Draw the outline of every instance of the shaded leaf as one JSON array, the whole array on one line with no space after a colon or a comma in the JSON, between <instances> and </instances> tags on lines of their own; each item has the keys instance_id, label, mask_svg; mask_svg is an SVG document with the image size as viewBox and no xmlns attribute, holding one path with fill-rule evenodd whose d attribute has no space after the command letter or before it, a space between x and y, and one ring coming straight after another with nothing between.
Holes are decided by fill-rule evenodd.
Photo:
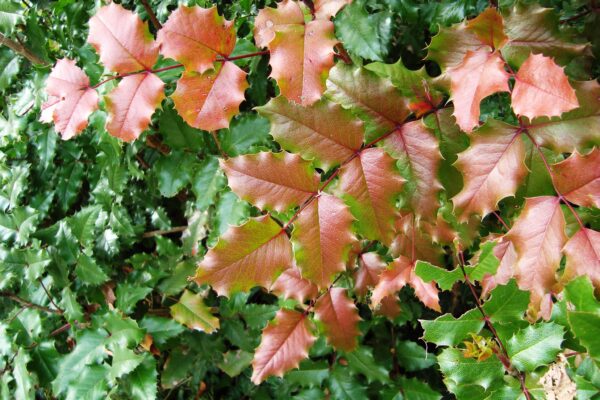
<instances>
[{"instance_id":1,"label":"shaded leaf","mask_svg":"<svg viewBox=\"0 0 600 400\"><path fill-rule=\"evenodd\" d=\"M301 303L308 299L314 299L318 293L318 288L314 283L307 279L303 278L300 270L294 266L283 271L272 285L270 289L274 293L279 296L282 296L287 299L295 299Z\"/></svg>"},{"instance_id":2,"label":"shaded leaf","mask_svg":"<svg viewBox=\"0 0 600 400\"><path fill-rule=\"evenodd\" d=\"M341 288L332 288L317 301L314 310L316 318L323 324L323 329L329 343L338 349L348 352L353 351L358 344L357 338L360 334L358 327L359 318L358 311L353 301L349 298L345 289Z\"/></svg>"},{"instance_id":3,"label":"shaded leaf","mask_svg":"<svg viewBox=\"0 0 600 400\"><path fill-rule=\"evenodd\" d=\"M178 303L174 304L170 309L171 314L174 320L192 329L208 333L209 334L220 328L219 327L219 319L213 316L210 312L209 308L205 305L201 296L193 293L189 290L185 290L180 298Z\"/></svg>"}]
</instances>

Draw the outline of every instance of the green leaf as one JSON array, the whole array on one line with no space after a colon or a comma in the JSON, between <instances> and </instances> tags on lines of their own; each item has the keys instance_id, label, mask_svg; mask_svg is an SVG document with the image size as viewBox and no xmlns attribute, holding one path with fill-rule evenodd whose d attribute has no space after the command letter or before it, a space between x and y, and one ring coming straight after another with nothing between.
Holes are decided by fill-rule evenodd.
<instances>
[{"instance_id":1,"label":"green leaf","mask_svg":"<svg viewBox=\"0 0 600 400\"><path fill-rule=\"evenodd\" d=\"M594 293L594 289L588 277L584 276L571 281L565 288L566 300L571 303L575 308L574 310L567 307L567 317L569 326L572 332L579 341L587 350L592 358L600 362L600 335L598 335L597 330L600 325L600 304L595 298Z\"/></svg>"},{"instance_id":2,"label":"green leaf","mask_svg":"<svg viewBox=\"0 0 600 400\"><path fill-rule=\"evenodd\" d=\"M56 186L56 193L59 207L64 213L68 210L74 202L81 191L81 187L83 183L84 168L82 163L77 161L73 161L63 165L63 166L59 171L58 182Z\"/></svg>"},{"instance_id":3,"label":"green leaf","mask_svg":"<svg viewBox=\"0 0 600 400\"><path fill-rule=\"evenodd\" d=\"M182 325L171 319L148 315L146 315L140 322L140 327L146 330L146 332L152 336L154 343L160 346L166 343L170 339L182 333L185 329Z\"/></svg>"},{"instance_id":4,"label":"green leaf","mask_svg":"<svg viewBox=\"0 0 600 400\"><path fill-rule=\"evenodd\" d=\"M6 35L10 35L13 31L16 25L23 22L22 10L22 6L17 2L13 0L5 0L0 3L0 32Z\"/></svg>"},{"instance_id":5,"label":"green leaf","mask_svg":"<svg viewBox=\"0 0 600 400\"><path fill-rule=\"evenodd\" d=\"M194 255L198 254L198 244L207 236L208 213L197 210L189 217L187 227L182 235L183 250L186 254L194 256Z\"/></svg>"},{"instance_id":6,"label":"green leaf","mask_svg":"<svg viewBox=\"0 0 600 400\"><path fill-rule=\"evenodd\" d=\"M461 350L456 348L447 348L438 356L438 360L440 368L445 377L444 381L448 389L455 394L461 391L464 387L473 386L479 386L485 390L489 389L494 383L502 380L504 373L504 369L501 363L495 355L492 356L483 361L477 361L476 359L464 357Z\"/></svg>"},{"instance_id":7,"label":"green leaf","mask_svg":"<svg viewBox=\"0 0 600 400\"><path fill-rule=\"evenodd\" d=\"M95 237L95 230L99 221L99 215L102 210L101 206L96 205L84 208L68 219L68 222L72 233L83 247L87 247L94 243Z\"/></svg>"},{"instance_id":8,"label":"green leaf","mask_svg":"<svg viewBox=\"0 0 600 400\"><path fill-rule=\"evenodd\" d=\"M223 361L217 366L230 377L233 378L237 376L244 370L249 367L253 358L253 354L249 352L242 350L235 351L229 351L223 355Z\"/></svg>"},{"instance_id":9,"label":"green leaf","mask_svg":"<svg viewBox=\"0 0 600 400\"><path fill-rule=\"evenodd\" d=\"M150 356L146 356L141 364L132 372L128 376L126 380L130 392L132 397L131 398L135 400L155 400L157 396L157 380L156 361Z\"/></svg>"},{"instance_id":10,"label":"green leaf","mask_svg":"<svg viewBox=\"0 0 600 400\"><path fill-rule=\"evenodd\" d=\"M268 321L273 319L279 307L275 305L247 304L240 312L245 321L249 328L254 329L263 329Z\"/></svg>"},{"instance_id":11,"label":"green leaf","mask_svg":"<svg viewBox=\"0 0 600 400\"><path fill-rule=\"evenodd\" d=\"M369 59L375 61L382 61L387 57L392 37L392 16L389 12L385 11L370 14L365 11L365 1L355 1L344 8L336 18L335 22L336 34L341 40L348 51L365 59Z\"/></svg>"},{"instance_id":12,"label":"green leaf","mask_svg":"<svg viewBox=\"0 0 600 400\"><path fill-rule=\"evenodd\" d=\"M27 243L31 233L34 232L37 225L38 215L36 211L29 207L19 207L12 210L12 213L8 214L0 213L0 239L7 242L13 240L18 244L23 245Z\"/></svg>"},{"instance_id":13,"label":"green leaf","mask_svg":"<svg viewBox=\"0 0 600 400\"><path fill-rule=\"evenodd\" d=\"M336 366L330 374L329 383L329 387L333 396L337 400L347 400L364 399L368 398L366 392L365 387L361 385L358 381L352 377L348 368Z\"/></svg>"},{"instance_id":14,"label":"green leaf","mask_svg":"<svg viewBox=\"0 0 600 400\"><path fill-rule=\"evenodd\" d=\"M185 290L178 303L172 306L171 307L171 314L176 321L192 329L208 333L210 334L219 328L219 320L211 314L209 309L204 304L202 297L193 293L192 291Z\"/></svg>"},{"instance_id":15,"label":"green leaf","mask_svg":"<svg viewBox=\"0 0 600 400\"><path fill-rule=\"evenodd\" d=\"M116 302L115 304L117 308L126 314L131 313L138 302L146 297L152 291L152 287L140 286L135 284L125 283L121 283L116 290Z\"/></svg>"},{"instance_id":16,"label":"green leaf","mask_svg":"<svg viewBox=\"0 0 600 400\"><path fill-rule=\"evenodd\" d=\"M561 349L561 344L563 340L564 331L562 327L554 323L538 323L520 331L507 341L505 345L509 356L513 365L521 371L530 372L534 371L537 367L551 363Z\"/></svg>"},{"instance_id":17,"label":"green leaf","mask_svg":"<svg viewBox=\"0 0 600 400\"><path fill-rule=\"evenodd\" d=\"M329 366L327 362L323 361L318 361L306 360L301 362L299 368L288 372L285 376L287 381L292 384L304 387L321 387L323 381L329 377Z\"/></svg>"},{"instance_id":18,"label":"green leaf","mask_svg":"<svg viewBox=\"0 0 600 400\"><path fill-rule=\"evenodd\" d=\"M384 383L390 382L388 372L383 366L377 364L373 356L371 349L365 346L361 346L354 351L349 353L343 353L348 362L348 366L355 372L363 374L369 382L376 381Z\"/></svg>"},{"instance_id":19,"label":"green leaf","mask_svg":"<svg viewBox=\"0 0 600 400\"><path fill-rule=\"evenodd\" d=\"M230 157L246 154L256 153L261 150L269 150L270 138L269 132L270 128L269 120L257 114L241 114L232 121L229 128L219 131L219 138L223 151Z\"/></svg>"},{"instance_id":20,"label":"green leaf","mask_svg":"<svg viewBox=\"0 0 600 400\"><path fill-rule=\"evenodd\" d=\"M80 253L77 262L75 269L75 273L80 280L85 284L92 286L97 286L109 280L109 278L105 272L101 267L97 265L94 259L88 255L84 253Z\"/></svg>"},{"instance_id":21,"label":"green leaf","mask_svg":"<svg viewBox=\"0 0 600 400\"><path fill-rule=\"evenodd\" d=\"M400 341L396 347L396 353L398 360L404 369L411 372L428 368L436 363L436 358L433 354L428 354L427 351L416 343L411 341Z\"/></svg>"},{"instance_id":22,"label":"green leaf","mask_svg":"<svg viewBox=\"0 0 600 400\"><path fill-rule=\"evenodd\" d=\"M7 253L0 247L0 261L2 261L2 266L11 269L16 275L24 270L26 279L31 280L37 279L42 275L46 268L52 261L46 249L40 249L36 250L28 248L22 249L11 248Z\"/></svg>"},{"instance_id":23,"label":"green leaf","mask_svg":"<svg viewBox=\"0 0 600 400\"><path fill-rule=\"evenodd\" d=\"M57 144L57 135L50 131L45 131L36 135L33 142L36 148L38 156L40 161L40 165L44 170L48 168L55 156ZM0 87L1 85L1 74L0 76Z\"/></svg>"},{"instance_id":24,"label":"green leaf","mask_svg":"<svg viewBox=\"0 0 600 400\"><path fill-rule=\"evenodd\" d=\"M191 182L192 174L194 163L194 157L180 151L173 151L167 156L161 157L155 164L153 169L158 179L158 187L162 196L167 197L173 197L187 185Z\"/></svg>"},{"instance_id":25,"label":"green leaf","mask_svg":"<svg viewBox=\"0 0 600 400\"><path fill-rule=\"evenodd\" d=\"M163 137L164 143L172 149L177 150L187 149L195 151L199 151L207 145L204 138L205 133L186 124L172 106L164 107L159 119L159 131Z\"/></svg>"},{"instance_id":26,"label":"green leaf","mask_svg":"<svg viewBox=\"0 0 600 400\"><path fill-rule=\"evenodd\" d=\"M142 355L138 355L132 350L126 348L118 347L113 350L112 362L109 374L109 379L112 381L125 375L131 372L135 369L140 365L144 358Z\"/></svg>"},{"instance_id":27,"label":"green leaf","mask_svg":"<svg viewBox=\"0 0 600 400\"><path fill-rule=\"evenodd\" d=\"M438 400L442 398L441 394L435 391L426 383L415 378L399 377L399 386L403 395L405 400Z\"/></svg>"},{"instance_id":28,"label":"green leaf","mask_svg":"<svg viewBox=\"0 0 600 400\"><path fill-rule=\"evenodd\" d=\"M514 280L510 280L507 285L498 286L491 292L491 296L489 300L484 303L483 308L491 322L498 322L505 323L518 321L522 320L529 303L530 297L529 292L521 291Z\"/></svg>"},{"instance_id":29,"label":"green leaf","mask_svg":"<svg viewBox=\"0 0 600 400\"><path fill-rule=\"evenodd\" d=\"M2 49L0 52L0 91L3 91L9 87L13 80L19 72L20 68L20 62L21 58L11 51L7 49Z\"/></svg>"},{"instance_id":30,"label":"green leaf","mask_svg":"<svg viewBox=\"0 0 600 400\"><path fill-rule=\"evenodd\" d=\"M196 197L196 208L200 210L205 210L212 204L213 204L218 192L225 186L225 178L219 167L219 163L217 157L207 157L199 167L193 180L192 189Z\"/></svg>"},{"instance_id":31,"label":"green leaf","mask_svg":"<svg viewBox=\"0 0 600 400\"><path fill-rule=\"evenodd\" d=\"M61 297L60 306L64 311L66 316L69 321L82 321L83 317L83 310L81 306L77 301L76 296L69 287L65 287L61 293Z\"/></svg>"},{"instance_id":32,"label":"green leaf","mask_svg":"<svg viewBox=\"0 0 600 400\"><path fill-rule=\"evenodd\" d=\"M473 309L461 315L458 319L449 314L445 314L431 321L425 320L419 320L424 330L423 339L441 346L453 346L459 344L470 333L477 333L484 327L484 321L480 313L477 309Z\"/></svg>"},{"instance_id":33,"label":"green leaf","mask_svg":"<svg viewBox=\"0 0 600 400\"><path fill-rule=\"evenodd\" d=\"M193 262L186 260L177 264L175 268L168 277L160 282L158 288L164 295L169 296L178 294L187 286L189 277L195 275L196 266Z\"/></svg>"},{"instance_id":34,"label":"green leaf","mask_svg":"<svg viewBox=\"0 0 600 400\"><path fill-rule=\"evenodd\" d=\"M415 271L416 275L418 276L426 282L435 281L441 290L450 290L456 281L462 281L464 279L462 271L458 268L451 270L444 269L424 261L419 260L416 264Z\"/></svg>"},{"instance_id":35,"label":"green leaf","mask_svg":"<svg viewBox=\"0 0 600 400\"><path fill-rule=\"evenodd\" d=\"M66 400L77 400L81 399L92 400L101 400L106 399L107 387L106 376L109 370L108 366L104 364L100 365L95 365L84 368L78 372L69 386L66 395Z\"/></svg>"},{"instance_id":36,"label":"green leaf","mask_svg":"<svg viewBox=\"0 0 600 400\"><path fill-rule=\"evenodd\" d=\"M34 398L33 384L32 377L28 370L27 365L31 360L29 356L24 349L20 349L14 359L13 376L16 382L16 390L14 394L16 400L28 400Z\"/></svg>"},{"instance_id":37,"label":"green leaf","mask_svg":"<svg viewBox=\"0 0 600 400\"><path fill-rule=\"evenodd\" d=\"M126 347L130 347L138 345L144 336L144 332L138 325L136 321L120 314L116 311L112 311L101 317L102 326L106 328L111 333L110 338L106 341L113 347L117 346Z\"/></svg>"}]
</instances>

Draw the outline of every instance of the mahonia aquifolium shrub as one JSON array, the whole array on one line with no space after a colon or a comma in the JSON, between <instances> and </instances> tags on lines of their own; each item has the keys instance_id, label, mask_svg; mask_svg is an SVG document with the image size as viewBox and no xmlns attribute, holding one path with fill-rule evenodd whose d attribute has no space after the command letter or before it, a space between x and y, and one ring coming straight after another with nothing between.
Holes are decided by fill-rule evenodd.
<instances>
[{"instance_id":1,"label":"mahonia aquifolium shrub","mask_svg":"<svg viewBox=\"0 0 600 400\"><path fill-rule=\"evenodd\" d=\"M9 94L2 102L0 218L1 398L130 399L180 398L423 399L594 399L600 390L600 303L593 293L600 288L600 95L597 81L598 13L593 5L557 1L555 10L533 3L442 2L341 0L233 2L171 1L76 2L68 1L37 3L9 1L0 6L2 39L0 87Z\"/></svg>"}]
</instances>

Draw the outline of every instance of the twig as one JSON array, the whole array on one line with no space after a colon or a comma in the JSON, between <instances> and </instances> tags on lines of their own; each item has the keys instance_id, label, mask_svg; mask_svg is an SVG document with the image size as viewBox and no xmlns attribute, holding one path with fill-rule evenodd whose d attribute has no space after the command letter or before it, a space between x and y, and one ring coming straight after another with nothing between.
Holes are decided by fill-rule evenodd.
<instances>
[{"instance_id":1,"label":"twig","mask_svg":"<svg viewBox=\"0 0 600 400\"><path fill-rule=\"evenodd\" d=\"M177 226L179 227L174 227L169 229L163 230L156 230L143 233L142 237L145 238L149 238L151 237L165 235L173 233L181 232L188 228L186 227L188 226Z\"/></svg>"},{"instance_id":2,"label":"twig","mask_svg":"<svg viewBox=\"0 0 600 400\"><path fill-rule=\"evenodd\" d=\"M215 142L218 150L222 157L222 158L227 159L228 159L228 156L223 149L221 145L216 132L215 131L211 131L210 133L213 138L213 139Z\"/></svg>"},{"instance_id":3,"label":"twig","mask_svg":"<svg viewBox=\"0 0 600 400\"><path fill-rule=\"evenodd\" d=\"M485 323L492 334L502 353L502 357L499 357L507 370L516 372L518 376L523 394L527 400L531 400L530 394L525 384L525 381L523 373L512 366L508 353L489 317L484 310L481 302L473 284L467 274L464 268L465 261L464 256L462 251L458 251L459 260L458 264L463 274L465 282L469 288L474 298L476 306L483 317Z\"/></svg>"},{"instance_id":4,"label":"twig","mask_svg":"<svg viewBox=\"0 0 600 400\"><path fill-rule=\"evenodd\" d=\"M18 303L26 307L36 309L50 313L61 315L62 311L39 305L39 304L32 303L22 298L11 292L2 291L0 293L0 297L5 297Z\"/></svg>"},{"instance_id":5,"label":"twig","mask_svg":"<svg viewBox=\"0 0 600 400\"><path fill-rule=\"evenodd\" d=\"M66 324L62 326L51 332L49 336L52 337L56 336L63 332L68 330L71 328L71 324L70 323L66 323Z\"/></svg>"},{"instance_id":6,"label":"twig","mask_svg":"<svg viewBox=\"0 0 600 400\"><path fill-rule=\"evenodd\" d=\"M156 29L156 30L160 30L162 27L161 23L158 20L154 12L151 7L147 1L148 0L140 0L153 25Z\"/></svg>"},{"instance_id":7,"label":"twig","mask_svg":"<svg viewBox=\"0 0 600 400\"><path fill-rule=\"evenodd\" d=\"M0 45L6 46L15 52L24 57L34 64L42 65L46 64L44 60L40 57L24 46L16 41L8 38L0 32Z\"/></svg>"},{"instance_id":8,"label":"twig","mask_svg":"<svg viewBox=\"0 0 600 400\"><path fill-rule=\"evenodd\" d=\"M506 222L504 220L496 211L492 211L492 212L494 215L507 231L511 229L510 228Z\"/></svg>"},{"instance_id":9,"label":"twig","mask_svg":"<svg viewBox=\"0 0 600 400\"><path fill-rule=\"evenodd\" d=\"M62 314L64 313L64 309L63 311L54 301L51 295L44 284L41 278L37 278L50 301L53 306Z\"/></svg>"}]
</instances>

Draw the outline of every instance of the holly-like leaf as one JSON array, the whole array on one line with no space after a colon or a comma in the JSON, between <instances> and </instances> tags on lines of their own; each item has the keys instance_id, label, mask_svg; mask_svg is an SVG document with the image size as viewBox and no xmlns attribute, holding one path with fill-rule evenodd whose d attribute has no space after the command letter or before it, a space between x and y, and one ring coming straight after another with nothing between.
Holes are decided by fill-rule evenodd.
<instances>
[{"instance_id":1,"label":"holly-like leaf","mask_svg":"<svg viewBox=\"0 0 600 400\"><path fill-rule=\"evenodd\" d=\"M292 265L292 250L288 237L278 224L267 215L257 218L251 219L243 225L231 227L223 235L215 247L210 249L198 267L195 277L196 282L200 284L209 283L219 295L227 295L239 291L247 291L257 285L269 287L279 272Z\"/></svg>"},{"instance_id":2,"label":"holly-like leaf","mask_svg":"<svg viewBox=\"0 0 600 400\"><path fill-rule=\"evenodd\" d=\"M251 380L257 385L270 376L281 376L290 369L297 368L300 361L308 357L308 351L316 339L312 333L313 328L311 322L304 313L290 310L282 309L276 315L274 320L263 330L261 342L255 353L252 363L253 369Z\"/></svg>"},{"instance_id":3,"label":"holly-like leaf","mask_svg":"<svg viewBox=\"0 0 600 400\"><path fill-rule=\"evenodd\" d=\"M463 314L459 318L455 318L450 314L445 314L433 320L419 320L424 330L423 340L434 343L439 346L454 346L458 344L471 333L476 334L482 329L485 323L481 314L477 309L473 309Z\"/></svg>"},{"instance_id":4,"label":"holly-like leaf","mask_svg":"<svg viewBox=\"0 0 600 400\"><path fill-rule=\"evenodd\" d=\"M594 295L594 289L589 280L583 276L570 282L565 288L565 297L572 307L567 308L567 315L569 326L572 332L581 344L588 350L589 354L596 362L600 360L600 338L595 327L600 323L600 304L596 299Z\"/></svg>"},{"instance_id":5,"label":"holly-like leaf","mask_svg":"<svg viewBox=\"0 0 600 400\"><path fill-rule=\"evenodd\" d=\"M581 228L577 233L570 238L562 250L566 256L566 264L562 279L564 281L568 281L577 276L588 276L592 282L596 287L600 287L600 233L591 229L585 228Z\"/></svg>"},{"instance_id":6,"label":"holly-like leaf","mask_svg":"<svg viewBox=\"0 0 600 400\"><path fill-rule=\"evenodd\" d=\"M334 24L328 20L316 20L305 22L302 11L297 2L286 0L278 5L276 10L268 7L260 11L257 17L258 22L255 32L255 36L257 44L268 47L270 51L270 58L269 62L272 68L270 76L277 81L282 95L292 101L306 106L314 103L320 99L325 87L325 80L328 72L334 64L334 53L333 48L337 41L334 34Z\"/></svg>"},{"instance_id":7,"label":"holly-like leaf","mask_svg":"<svg viewBox=\"0 0 600 400\"><path fill-rule=\"evenodd\" d=\"M509 75L504 69L504 62L496 51L492 53L484 49L475 52L467 51L464 59L457 67L450 68L447 72L451 80L452 100L455 108L454 115L459 126L463 131L470 132L479 124L480 106L481 101L486 97L498 92L509 92L508 81Z\"/></svg>"},{"instance_id":8,"label":"holly-like leaf","mask_svg":"<svg viewBox=\"0 0 600 400\"><path fill-rule=\"evenodd\" d=\"M490 292L492 290L499 285L506 285L514 275L514 269L513 267L517 260L517 255L513 244L510 240L499 239L493 250L494 255L500 262L495 274L485 276L482 281L482 297L486 297Z\"/></svg>"},{"instance_id":9,"label":"holly-like leaf","mask_svg":"<svg viewBox=\"0 0 600 400\"><path fill-rule=\"evenodd\" d=\"M467 22L467 29L475 34L481 42L486 44L493 49L500 49L505 45L508 40L508 38L504 32L504 24L502 16L498 12L496 8L490 7L485 10L475 18Z\"/></svg>"},{"instance_id":10,"label":"holly-like leaf","mask_svg":"<svg viewBox=\"0 0 600 400\"><path fill-rule=\"evenodd\" d=\"M430 354L422 347L418 343L407 340L405 341L400 341L396 347L398 360L404 369L410 372L422 370L433 366L436 362L436 358L434 355Z\"/></svg>"},{"instance_id":11,"label":"holly-like leaf","mask_svg":"<svg viewBox=\"0 0 600 400\"><path fill-rule=\"evenodd\" d=\"M415 273L426 282L435 281L441 290L450 290L457 281L462 281L464 278L463 274L460 268L454 268L453 270L449 270L436 266L424 261L419 260L416 264L415 269Z\"/></svg>"},{"instance_id":12,"label":"holly-like leaf","mask_svg":"<svg viewBox=\"0 0 600 400\"><path fill-rule=\"evenodd\" d=\"M122 79L117 88L110 93L106 99L106 105L109 115L106 128L110 134L127 142L135 140L149 125L151 117L155 110L164 98L163 88L165 84L155 74L149 73L128 76Z\"/></svg>"},{"instance_id":13,"label":"holly-like leaf","mask_svg":"<svg viewBox=\"0 0 600 400\"><path fill-rule=\"evenodd\" d=\"M580 154L576 151L567 159L559 163L552 165L553 179L557 189L564 197L572 203L585 207L593 207L600 208L600 149L596 148L589 153L584 155Z\"/></svg>"},{"instance_id":14,"label":"holly-like leaf","mask_svg":"<svg viewBox=\"0 0 600 400\"><path fill-rule=\"evenodd\" d=\"M579 107L579 103L574 90L571 86L562 68L555 64L553 60L540 54L531 54L523 64L515 76L515 85L512 92L512 105L514 112L518 115L522 115L530 119L543 116L559 116L563 113L570 111Z\"/></svg>"},{"instance_id":15,"label":"holly-like leaf","mask_svg":"<svg viewBox=\"0 0 600 400\"><path fill-rule=\"evenodd\" d=\"M444 381L449 390L457 395L464 387L479 386L486 390L492 386L497 380L501 382L504 375L504 369L499 359L495 356L490 357L486 360L480 361L474 358L466 358L460 349L456 348L447 348L438 357L439 366L445 378Z\"/></svg>"},{"instance_id":16,"label":"holly-like leaf","mask_svg":"<svg viewBox=\"0 0 600 400\"><path fill-rule=\"evenodd\" d=\"M340 288L331 288L328 292L317 301L314 310L316 318L323 324L323 329L329 343L338 349L348 352L353 351L358 344L357 338L360 334L358 327L358 323L360 320L357 309L354 303L347 295L346 289Z\"/></svg>"},{"instance_id":17,"label":"holly-like leaf","mask_svg":"<svg viewBox=\"0 0 600 400\"><path fill-rule=\"evenodd\" d=\"M171 97L177 111L188 124L196 128L213 131L223 128L227 128L232 117L239 112L239 105L244 99L244 92L248 87L245 72L231 62L223 62L216 65L214 69L208 70L203 73L193 72L186 72L178 81L176 90Z\"/></svg>"},{"instance_id":18,"label":"holly-like leaf","mask_svg":"<svg viewBox=\"0 0 600 400\"><path fill-rule=\"evenodd\" d=\"M496 287L491 293L490 299L483 304L483 308L492 323L500 322L504 323L522 320L530 300L530 296L528 292L519 290L514 280L512 280L507 283L509 284Z\"/></svg>"},{"instance_id":19,"label":"holly-like leaf","mask_svg":"<svg viewBox=\"0 0 600 400\"><path fill-rule=\"evenodd\" d=\"M335 367L332 372L329 381L329 387L334 397L341 400L348 400L368 398L365 387L360 384L357 379L354 378L347 367ZM319 396L323 393L319 392Z\"/></svg>"},{"instance_id":20,"label":"holly-like leaf","mask_svg":"<svg viewBox=\"0 0 600 400\"><path fill-rule=\"evenodd\" d=\"M373 140L381 135L392 132L404 121L409 114L406 103L406 99L402 97L400 91L388 80L381 78L364 68L350 66L339 62L330 72L327 82L327 95L335 101L351 111L365 122L369 140Z\"/></svg>"},{"instance_id":21,"label":"holly-like leaf","mask_svg":"<svg viewBox=\"0 0 600 400\"><path fill-rule=\"evenodd\" d=\"M600 100L600 84L595 81L572 82L580 107L572 111L562 114L560 118L556 117L552 118L543 117L534 119L527 127L528 131L535 139L538 144L548 147L557 152L570 153L575 149L582 151L594 145L600 146Z\"/></svg>"},{"instance_id":22,"label":"holly-like leaf","mask_svg":"<svg viewBox=\"0 0 600 400\"><path fill-rule=\"evenodd\" d=\"M302 277L300 270L296 267L292 267L285 270L277 279L270 288L276 295L281 296L287 299L292 298L301 303L308 299L314 299L318 293L318 288L314 283Z\"/></svg>"},{"instance_id":23,"label":"holly-like leaf","mask_svg":"<svg viewBox=\"0 0 600 400\"><path fill-rule=\"evenodd\" d=\"M42 106L43 110L41 120L45 122L54 121L56 130L61 133L62 139L67 140L79 134L88 124L87 120L90 114L98 108L98 93L90 87L89 79L83 70L77 67L74 60L60 59L52 70L46 82L46 91L49 96L48 101Z\"/></svg>"},{"instance_id":24,"label":"holly-like leaf","mask_svg":"<svg viewBox=\"0 0 600 400\"><path fill-rule=\"evenodd\" d=\"M229 21L218 15L217 6L206 9L197 6L189 7L181 5L170 16L158 33L157 41L161 46L161 53L166 57L172 58L182 63L189 73L197 72L201 74L208 70L213 68L213 64L219 55L225 59L233 51L236 41L236 35L233 21Z\"/></svg>"},{"instance_id":25,"label":"holly-like leaf","mask_svg":"<svg viewBox=\"0 0 600 400\"><path fill-rule=\"evenodd\" d=\"M354 220L347 206L339 198L322 193L300 212L292 233L292 242L294 246L294 254L297 265L302 273L302 276L316 284L318 288L324 288L328 286L336 273L344 270L351 244L356 240L351 229Z\"/></svg>"},{"instance_id":26,"label":"holly-like leaf","mask_svg":"<svg viewBox=\"0 0 600 400\"><path fill-rule=\"evenodd\" d=\"M379 277L381 273L385 269L386 265L382 258L377 253L371 252L369 253L360 254L358 262L359 263L359 267L354 275L355 284L354 289L358 296L365 296L370 288L374 288L379 281Z\"/></svg>"},{"instance_id":27,"label":"holly-like leaf","mask_svg":"<svg viewBox=\"0 0 600 400\"><path fill-rule=\"evenodd\" d=\"M408 258L401 256L391 263L386 270L381 273L380 279L372 293L371 302L371 307L377 307L381 302L383 298L396 292L408 284L415 290L415 295L428 307L439 312L441 309L439 304L438 291L434 283L426 283L418 276L414 273L414 264L410 262Z\"/></svg>"},{"instance_id":28,"label":"holly-like leaf","mask_svg":"<svg viewBox=\"0 0 600 400\"><path fill-rule=\"evenodd\" d=\"M411 209L417 217L433 218L439 206L437 194L443 188L438 178L438 172L442 156L440 152L438 142L434 135L425 127L421 121L412 121L404 124L384 140L383 146L393 157L399 159L401 163L400 170L404 172L404 176L407 180L405 193L408 194Z\"/></svg>"},{"instance_id":29,"label":"holly-like leaf","mask_svg":"<svg viewBox=\"0 0 600 400\"><path fill-rule=\"evenodd\" d=\"M159 47L150 33L146 22L142 21L136 14L115 3L110 3L109 5L101 7L98 11L90 20L88 41L97 51L103 64L113 71L119 73L125 73L143 70L150 70L157 60Z\"/></svg>"},{"instance_id":30,"label":"holly-like leaf","mask_svg":"<svg viewBox=\"0 0 600 400\"><path fill-rule=\"evenodd\" d=\"M350 0L315 0L314 3L315 17L318 19L322 19L327 20L334 16L345 6L353 2Z\"/></svg>"},{"instance_id":31,"label":"holly-like leaf","mask_svg":"<svg viewBox=\"0 0 600 400\"><path fill-rule=\"evenodd\" d=\"M170 309L171 314L174 320L192 329L207 333L209 334L219 329L219 319L215 317L210 313L210 309L204 304L202 296L195 294L189 290L185 290L180 298L178 303L174 304Z\"/></svg>"},{"instance_id":32,"label":"holly-like leaf","mask_svg":"<svg viewBox=\"0 0 600 400\"><path fill-rule=\"evenodd\" d=\"M323 100L309 107L303 107L290 102L281 96L271 100L267 105L256 108L259 112L269 118L271 122L271 134L278 143L285 149L299 154L304 158L310 160L314 159L316 164L326 169L334 165L339 164L351 157L361 147L363 139L363 127L359 120L355 119L350 112L345 110L337 104Z\"/></svg>"},{"instance_id":33,"label":"holly-like leaf","mask_svg":"<svg viewBox=\"0 0 600 400\"><path fill-rule=\"evenodd\" d=\"M467 29L467 25L465 22L455 25L449 28L444 27L439 30L438 34L433 37L428 47L427 58L434 61L439 64L443 71L459 65L464 59L468 51L475 52L482 49L487 49L489 52L489 46L484 42L471 30Z\"/></svg>"},{"instance_id":34,"label":"holly-like leaf","mask_svg":"<svg viewBox=\"0 0 600 400\"><path fill-rule=\"evenodd\" d=\"M511 64L521 65L530 54L543 54L549 57L554 57L561 65L565 65L575 57L586 53L588 45L584 43L576 43L567 29L560 29L561 25L557 14L553 8L544 8L535 4L526 5L520 2L512 8L505 19L505 31L510 40L502 51L506 58Z\"/></svg>"},{"instance_id":35,"label":"holly-like leaf","mask_svg":"<svg viewBox=\"0 0 600 400\"><path fill-rule=\"evenodd\" d=\"M265 152L255 154L240 156L221 161L221 166L227 176L229 185L238 196L261 209L277 210L281 212L300 205L318 191L319 179L314 170L309 163L297 155L285 152L275 153Z\"/></svg>"},{"instance_id":36,"label":"holly-like leaf","mask_svg":"<svg viewBox=\"0 0 600 400\"><path fill-rule=\"evenodd\" d=\"M522 213L506 236L513 244L518 258L515 267L515 274L519 287L524 290L530 290L532 294L532 302L539 303L544 295L549 292L556 281L555 273L559 266L561 258L561 250L566 241L565 228L565 220L560 205L560 200L556 197L547 196L527 199Z\"/></svg>"},{"instance_id":37,"label":"holly-like leaf","mask_svg":"<svg viewBox=\"0 0 600 400\"><path fill-rule=\"evenodd\" d=\"M466 221L472 214L477 214L483 217L497 208L497 203L505 197L514 195L518 186L527 173L525 162L525 145L515 127L496 120L490 120L471 136L471 147L459 154L455 166L462 172L464 179L463 189L452 200L454 204L455 211L459 216L459 221Z\"/></svg>"},{"instance_id":38,"label":"holly-like leaf","mask_svg":"<svg viewBox=\"0 0 600 400\"><path fill-rule=\"evenodd\" d=\"M386 244L390 244L394 235L394 220L397 213L394 201L402 189L404 181L396 170L394 160L380 148L370 148L363 151L356 157L341 168L339 184L337 189L357 220L358 229L367 239L379 240Z\"/></svg>"},{"instance_id":39,"label":"holly-like leaf","mask_svg":"<svg viewBox=\"0 0 600 400\"><path fill-rule=\"evenodd\" d=\"M506 342L506 348L512 364L521 371L530 372L534 371L537 367L549 364L553 361L560 350L563 339L564 331L560 325L551 322L532 325L518 332Z\"/></svg>"}]
</instances>

